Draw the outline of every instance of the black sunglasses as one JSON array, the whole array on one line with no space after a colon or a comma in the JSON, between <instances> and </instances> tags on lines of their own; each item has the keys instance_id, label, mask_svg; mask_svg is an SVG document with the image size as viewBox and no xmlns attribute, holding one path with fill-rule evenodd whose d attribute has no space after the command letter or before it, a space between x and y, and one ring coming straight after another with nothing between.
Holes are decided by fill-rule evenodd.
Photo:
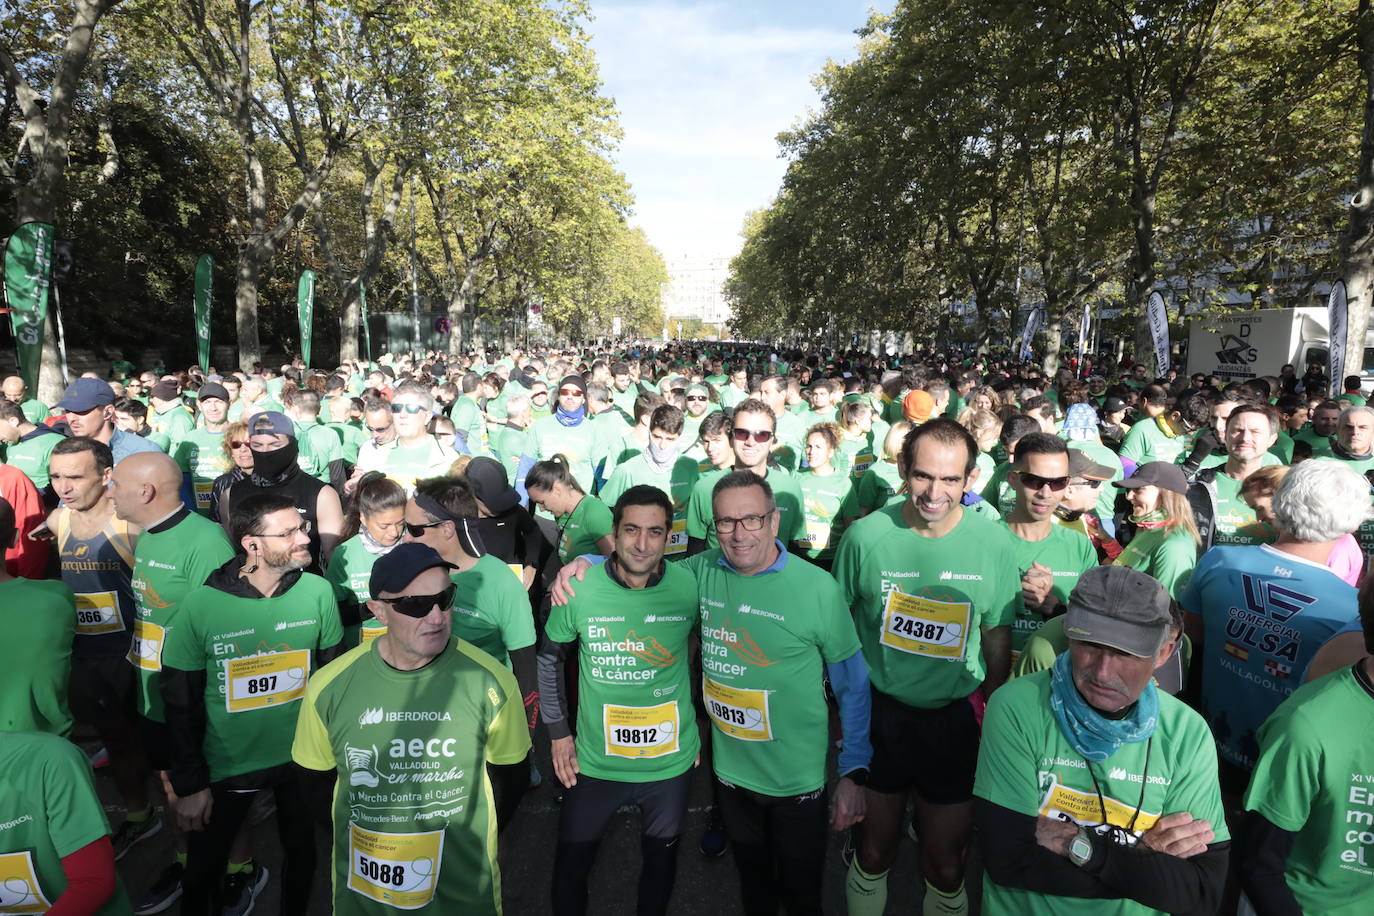
<instances>
[{"instance_id":1,"label":"black sunglasses","mask_svg":"<svg viewBox=\"0 0 1374 916\"><path fill-rule=\"evenodd\" d=\"M444 524L447 520L440 520L432 523L422 524L403 523L408 534L413 538L419 538L423 536L426 529Z\"/></svg>"},{"instance_id":2,"label":"black sunglasses","mask_svg":"<svg viewBox=\"0 0 1374 916\"><path fill-rule=\"evenodd\" d=\"M419 595L403 596L395 598L383 598L377 599L387 603L397 612L409 617L419 619L427 616L436 605L443 612L451 609L456 591L456 584L451 584L439 593L431 595Z\"/></svg>"}]
</instances>

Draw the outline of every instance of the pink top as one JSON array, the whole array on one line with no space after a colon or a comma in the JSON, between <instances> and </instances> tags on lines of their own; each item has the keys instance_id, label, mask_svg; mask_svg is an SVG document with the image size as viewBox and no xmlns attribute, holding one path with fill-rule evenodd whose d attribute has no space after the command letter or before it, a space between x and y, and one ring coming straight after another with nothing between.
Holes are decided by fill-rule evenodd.
<instances>
[{"instance_id":1,"label":"pink top","mask_svg":"<svg viewBox=\"0 0 1374 916\"><path fill-rule=\"evenodd\" d=\"M1342 579L1353 586L1357 586L1364 570L1364 557L1358 543L1352 534L1347 534L1335 542L1326 565Z\"/></svg>"}]
</instances>

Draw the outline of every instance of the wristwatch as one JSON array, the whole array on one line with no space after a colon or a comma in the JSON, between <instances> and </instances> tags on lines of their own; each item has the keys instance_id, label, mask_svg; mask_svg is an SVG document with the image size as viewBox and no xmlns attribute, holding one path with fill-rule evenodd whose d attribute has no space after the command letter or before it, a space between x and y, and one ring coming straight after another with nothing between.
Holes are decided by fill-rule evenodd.
<instances>
[{"instance_id":1,"label":"wristwatch","mask_svg":"<svg viewBox=\"0 0 1374 916\"><path fill-rule=\"evenodd\" d=\"M1076 866L1083 867L1092 857L1094 849L1092 841L1092 834L1087 828L1080 826L1075 836L1070 842L1068 849L1068 857Z\"/></svg>"}]
</instances>

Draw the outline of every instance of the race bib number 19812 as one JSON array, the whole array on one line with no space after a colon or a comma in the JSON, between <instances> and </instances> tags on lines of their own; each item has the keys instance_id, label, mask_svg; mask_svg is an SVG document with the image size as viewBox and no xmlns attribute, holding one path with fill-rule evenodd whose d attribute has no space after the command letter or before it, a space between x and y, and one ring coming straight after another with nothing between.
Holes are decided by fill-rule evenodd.
<instances>
[{"instance_id":1,"label":"race bib number 19812","mask_svg":"<svg viewBox=\"0 0 1374 916\"><path fill-rule=\"evenodd\" d=\"M651 758L670 754L679 750L679 716L676 700L650 707L630 707L607 704L603 706L603 719L605 734L605 753L609 756L632 758Z\"/></svg>"},{"instance_id":2,"label":"race bib number 19812","mask_svg":"<svg viewBox=\"0 0 1374 916\"><path fill-rule=\"evenodd\" d=\"M881 644L902 652L939 659L961 659L964 655L966 638L970 624L971 606L968 602L952 602L908 595L894 589L889 593L883 616Z\"/></svg>"}]
</instances>

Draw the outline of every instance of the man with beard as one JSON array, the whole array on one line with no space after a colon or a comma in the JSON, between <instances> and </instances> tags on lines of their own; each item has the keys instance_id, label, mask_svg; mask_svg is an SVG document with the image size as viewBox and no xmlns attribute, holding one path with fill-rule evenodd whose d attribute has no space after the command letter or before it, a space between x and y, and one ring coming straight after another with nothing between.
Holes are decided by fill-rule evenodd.
<instances>
[{"instance_id":1,"label":"man with beard","mask_svg":"<svg viewBox=\"0 0 1374 916\"><path fill-rule=\"evenodd\" d=\"M235 836L260 790L272 789L276 803L278 832L285 855L282 912L303 913L308 907L315 860L314 821L307 807L304 783L291 761L291 744L301 701L313 671L338 655L343 632L332 587L321 577L301 571L311 564L309 526L288 496L266 493L243 498L230 513L235 555L183 599L180 618L165 643L161 684L173 754L168 778L173 794L172 806L189 843L180 912L200 916L219 915L224 905L219 888Z\"/></svg>"}]
</instances>

